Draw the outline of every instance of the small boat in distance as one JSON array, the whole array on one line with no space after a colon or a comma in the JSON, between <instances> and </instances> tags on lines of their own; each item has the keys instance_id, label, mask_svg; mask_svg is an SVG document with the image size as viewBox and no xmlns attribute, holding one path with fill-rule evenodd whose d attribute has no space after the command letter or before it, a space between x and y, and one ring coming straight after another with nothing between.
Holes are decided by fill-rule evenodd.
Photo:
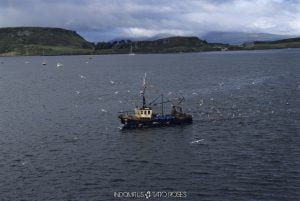
<instances>
[{"instance_id":1,"label":"small boat in distance","mask_svg":"<svg viewBox=\"0 0 300 201\"><path fill-rule=\"evenodd\" d=\"M164 114L164 103L167 103L171 101L164 101L164 96L162 95L158 97L148 104L146 104L145 94L146 86L146 73L145 75L143 85L143 90L141 91L142 99L142 107L135 107L133 115L128 112L123 112L118 116L121 121L123 125L122 129L144 128L147 127L157 127L173 125L180 125L192 123L192 115L183 112L180 105L184 98L178 99L177 105L173 105L171 114ZM156 113L152 111L152 106L159 105L161 106L161 113ZM155 103L155 102L161 97L161 103Z\"/></svg>"},{"instance_id":2,"label":"small boat in distance","mask_svg":"<svg viewBox=\"0 0 300 201\"><path fill-rule=\"evenodd\" d=\"M63 64L58 62L56 65L58 67L63 67L64 65Z\"/></svg>"},{"instance_id":3,"label":"small boat in distance","mask_svg":"<svg viewBox=\"0 0 300 201\"><path fill-rule=\"evenodd\" d=\"M133 52L132 43L131 45L129 55L130 56L134 56L136 54L134 53Z\"/></svg>"}]
</instances>

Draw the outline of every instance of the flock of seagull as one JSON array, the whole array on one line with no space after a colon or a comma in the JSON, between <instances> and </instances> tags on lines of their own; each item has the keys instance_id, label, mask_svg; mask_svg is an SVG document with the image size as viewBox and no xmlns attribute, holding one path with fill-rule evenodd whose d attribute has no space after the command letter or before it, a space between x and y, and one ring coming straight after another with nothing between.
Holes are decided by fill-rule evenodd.
<instances>
[{"instance_id":1,"label":"flock of seagull","mask_svg":"<svg viewBox=\"0 0 300 201\"><path fill-rule=\"evenodd\" d=\"M194 140L189 143L193 144L197 144L204 141L204 139L197 139L199 140ZM64 64L60 62L57 62L56 65L57 68L64 67ZM87 79L87 77L81 74L78 75L80 79ZM117 82L113 80L109 80L110 84L113 85L117 84ZM202 106L204 104L204 100L202 98L199 103L199 106ZM223 87L224 86L224 82L220 82L219 84L218 82L219 87ZM102 107L101 112L105 113L109 112L105 109L103 108ZM172 92L168 92L167 96L170 96L174 93ZM195 92L190 93L195 96L199 94L196 92ZM46 61L44 59L42 65L47 65ZM75 92L78 96L81 92L77 90ZM0 60L0 64L4 64L5 62L2 60ZM114 94L117 95L119 94L119 91L115 91ZM30 64L30 61L25 61L25 64ZM87 64L90 62L87 60L84 62ZM102 100L102 97L98 97L99 100ZM212 101L215 99L211 98L209 99ZM123 103L121 100L119 102L120 104ZM254 80L251 84L255 84ZM130 90L127 90L128 93L130 93ZM78 107L78 105L75 105L75 107ZM300 88L300 85L297 87ZM273 114L273 111L272 112Z\"/></svg>"}]
</instances>

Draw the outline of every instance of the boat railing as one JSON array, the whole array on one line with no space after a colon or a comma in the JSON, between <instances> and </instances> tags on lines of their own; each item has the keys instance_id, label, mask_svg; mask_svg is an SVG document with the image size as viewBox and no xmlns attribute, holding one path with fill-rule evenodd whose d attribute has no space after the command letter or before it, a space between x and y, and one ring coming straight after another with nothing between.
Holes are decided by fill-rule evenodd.
<instances>
[{"instance_id":1,"label":"boat railing","mask_svg":"<svg viewBox=\"0 0 300 201\"><path fill-rule=\"evenodd\" d=\"M135 113L132 111L121 111L117 113L122 114L133 115Z\"/></svg>"}]
</instances>

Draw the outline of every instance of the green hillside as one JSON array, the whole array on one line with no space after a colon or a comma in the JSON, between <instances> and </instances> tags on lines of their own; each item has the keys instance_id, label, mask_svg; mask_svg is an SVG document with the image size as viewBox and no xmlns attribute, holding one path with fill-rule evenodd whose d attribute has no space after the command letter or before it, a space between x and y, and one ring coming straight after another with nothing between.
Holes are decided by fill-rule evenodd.
<instances>
[{"instance_id":1,"label":"green hillside","mask_svg":"<svg viewBox=\"0 0 300 201\"><path fill-rule=\"evenodd\" d=\"M79 35L74 31L58 28L27 27L18 27L16 28L0 28L0 54L21 55L41 55L44 51L46 55L76 54L85 54L92 53L94 49L93 44L88 42Z\"/></svg>"},{"instance_id":2,"label":"green hillside","mask_svg":"<svg viewBox=\"0 0 300 201\"><path fill-rule=\"evenodd\" d=\"M252 43L246 43L242 46L247 49L273 49L290 48L300 48L300 38L291 38L289 39L279 40L267 42L265 41L256 41Z\"/></svg>"},{"instance_id":3,"label":"green hillside","mask_svg":"<svg viewBox=\"0 0 300 201\"><path fill-rule=\"evenodd\" d=\"M206 41L202 40L197 37L181 37L177 36L175 37L170 37L156 40L152 41L135 41L125 40L110 42L105 42L97 43L95 47L96 53L100 54L123 53L128 53L132 45L133 52L138 53L160 53L183 52L188 52L211 51L216 51L221 50L225 48L230 48L230 46L225 44L217 44L207 43Z\"/></svg>"}]
</instances>

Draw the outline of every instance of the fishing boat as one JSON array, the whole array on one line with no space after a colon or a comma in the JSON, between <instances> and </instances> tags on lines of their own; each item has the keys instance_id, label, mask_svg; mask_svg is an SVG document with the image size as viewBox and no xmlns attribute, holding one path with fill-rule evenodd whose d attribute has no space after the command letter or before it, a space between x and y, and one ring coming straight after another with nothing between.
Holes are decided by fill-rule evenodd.
<instances>
[{"instance_id":1,"label":"fishing boat","mask_svg":"<svg viewBox=\"0 0 300 201\"><path fill-rule=\"evenodd\" d=\"M179 125L192 123L193 119L192 120L192 115L182 112L182 107L179 105L185 100L182 98L178 99L178 103L172 106L171 114L164 114L164 103L170 102L172 101L164 101L164 97L165 96L161 95L152 101L147 105L145 96L146 88L146 73L143 82L143 90L141 91L142 101L142 107L137 106L134 110L133 114L130 114L130 112L123 112L118 116L121 121L122 125L122 129L138 128L153 127L157 127L173 125ZM156 106L161 105L161 111L157 113L153 111L152 106ZM161 98L161 102L156 103L159 98Z\"/></svg>"}]
</instances>

